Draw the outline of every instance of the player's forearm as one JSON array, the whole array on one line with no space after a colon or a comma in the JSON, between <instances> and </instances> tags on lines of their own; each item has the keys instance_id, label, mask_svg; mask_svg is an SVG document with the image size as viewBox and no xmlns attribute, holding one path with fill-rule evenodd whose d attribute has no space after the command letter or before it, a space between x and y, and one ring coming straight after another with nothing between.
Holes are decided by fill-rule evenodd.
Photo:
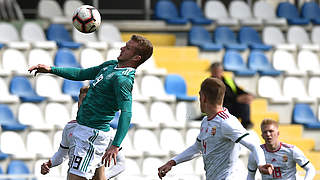
<instances>
[{"instance_id":1,"label":"player's forearm","mask_svg":"<svg viewBox=\"0 0 320 180\"><path fill-rule=\"evenodd\" d=\"M66 149L59 147L58 151L53 155L51 159L52 164L52 168L53 167L57 166L63 163L63 161L65 161L68 157L68 150L70 149Z\"/></svg>"},{"instance_id":2,"label":"player's forearm","mask_svg":"<svg viewBox=\"0 0 320 180\"><path fill-rule=\"evenodd\" d=\"M312 180L314 177L316 173L316 171L314 167L311 163L309 163L303 168L306 170L306 174L304 180Z\"/></svg>"},{"instance_id":3,"label":"player's forearm","mask_svg":"<svg viewBox=\"0 0 320 180\"><path fill-rule=\"evenodd\" d=\"M76 68L71 68L55 67L51 67L52 71L51 73L64 78L71 80L81 81L86 80L90 80L94 79L98 72L96 69L97 68L90 68L86 69Z\"/></svg>"},{"instance_id":4,"label":"player's forearm","mask_svg":"<svg viewBox=\"0 0 320 180\"><path fill-rule=\"evenodd\" d=\"M172 158L176 163L177 164L187 161L188 161L200 155L199 143L197 142L194 143L194 144L181 153L176 156Z\"/></svg>"},{"instance_id":5,"label":"player's forearm","mask_svg":"<svg viewBox=\"0 0 320 180\"><path fill-rule=\"evenodd\" d=\"M254 143L255 141L253 137L252 139L252 135L249 135L241 139L239 143L243 145L249 149L253 154L254 157L256 161L258 166L267 164L266 163L264 153L260 146L256 143Z\"/></svg>"},{"instance_id":6,"label":"player's forearm","mask_svg":"<svg viewBox=\"0 0 320 180\"><path fill-rule=\"evenodd\" d=\"M125 137L127 133L129 128L132 115L131 110L130 112L122 111L121 112L121 116L120 114L118 125L116 134L113 141L112 145L117 146L119 147Z\"/></svg>"}]
</instances>

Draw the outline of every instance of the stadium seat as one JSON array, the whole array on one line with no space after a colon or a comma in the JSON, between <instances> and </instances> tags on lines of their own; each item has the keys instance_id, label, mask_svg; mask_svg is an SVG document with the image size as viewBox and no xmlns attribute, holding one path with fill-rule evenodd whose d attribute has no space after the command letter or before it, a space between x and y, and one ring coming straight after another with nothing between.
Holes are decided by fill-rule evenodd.
<instances>
[{"instance_id":1,"label":"stadium seat","mask_svg":"<svg viewBox=\"0 0 320 180\"><path fill-rule=\"evenodd\" d=\"M160 78L150 75L145 75L147 76L143 76L141 80L141 94L144 96L149 97L153 99L163 101L173 102L175 101L175 97L174 95L170 95L166 93L164 87L163 83Z\"/></svg>"},{"instance_id":2,"label":"stadium seat","mask_svg":"<svg viewBox=\"0 0 320 180\"><path fill-rule=\"evenodd\" d=\"M10 92L15 95L19 96L21 102L41 102L45 100L47 98L38 95L33 88L30 82L26 77L22 76L16 76L12 78L10 82Z\"/></svg>"},{"instance_id":3,"label":"stadium seat","mask_svg":"<svg viewBox=\"0 0 320 180\"><path fill-rule=\"evenodd\" d=\"M64 24L70 23L70 19L66 17L63 15L63 11L58 2L56 1L49 0L49 1L42 0L40 1L39 1L37 10L38 10L37 14L39 18L46 19L48 19L51 23Z\"/></svg>"},{"instance_id":4,"label":"stadium seat","mask_svg":"<svg viewBox=\"0 0 320 180\"><path fill-rule=\"evenodd\" d=\"M66 124L71 120L70 118L70 114L67 108L63 104L57 103L51 102L53 103L48 103L45 107L44 112L45 116L45 120L47 124L53 125L58 129L63 129Z\"/></svg>"},{"instance_id":5,"label":"stadium seat","mask_svg":"<svg viewBox=\"0 0 320 180\"><path fill-rule=\"evenodd\" d=\"M255 18L264 20L263 21L264 25L284 26L288 25L287 24L287 22L285 18L280 18L276 17L276 15L274 7L272 5L265 1L259 0L254 3L253 9L253 13L255 17Z\"/></svg>"},{"instance_id":6,"label":"stadium seat","mask_svg":"<svg viewBox=\"0 0 320 180\"><path fill-rule=\"evenodd\" d=\"M46 36L44 30L41 26L41 25L35 22L25 22L22 26L21 33L21 37L23 41L30 42L33 47L35 48L52 49L56 49L57 45L55 41L48 41L46 38Z\"/></svg>"},{"instance_id":7,"label":"stadium seat","mask_svg":"<svg viewBox=\"0 0 320 180\"><path fill-rule=\"evenodd\" d=\"M180 101L193 101L197 100L197 97L193 96L188 96L187 93L187 86L185 81L183 77L177 74L170 74L166 76L164 85L166 93L175 95L177 100Z\"/></svg>"},{"instance_id":8,"label":"stadium seat","mask_svg":"<svg viewBox=\"0 0 320 180\"><path fill-rule=\"evenodd\" d=\"M315 26L312 28L311 35L311 39L312 43L320 45L320 26Z\"/></svg>"},{"instance_id":9,"label":"stadium seat","mask_svg":"<svg viewBox=\"0 0 320 180\"><path fill-rule=\"evenodd\" d=\"M301 15L303 18L310 19L313 24L319 25L320 23L320 9L319 5L315 2L309 1L311 2L304 2L304 4L302 6L301 11Z\"/></svg>"},{"instance_id":10,"label":"stadium seat","mask_svg":"<svg viewBox=\"0 0 320 180\"><path fill-rule=\"evenodd\" d=\"M63 12L66 17L70 19L73 17L73 13L75 9L83 5L84 5L82 1L78 0L68 0L64 2L63 7Z\"/></svg>"},{"instance_id":11,"label":"stadium seat","mask_svg":"<svg viewBox=\"0 0 320 180\"><path fill-rule=\"evenodd\" d=\"M157 102L153 102L150 106L150 117L152 122L155 122L161 124L159 125L163 127L176 128L182 128L185 126L184 122L178 122L176 119L172 109L169 104L159 101L155 101Z\"/></svg>"},{"instance_id":12,"label":"stadium seat","mask_svg":"<svg viewBox=\"0 0 320 180\"><path fill-rule=\"evenodd\" d=\"M27 42L21 41L18 31L14 26L15 25L5 22L1 22L0 25L0 43L6 44L9 48L19 49L26 50L30 48L30 44Z\"/></svg>"},{"instance_id":13,"label":"stadium seat","mask_svg":"<svg viewBox=\"0 0 320 180\"><path fill-rule=\"evenodd\" d=\"M115 48L107 50L107 56L106 60L108 61L109 60L116 60L119 55L120 55L121 51L120 49L113 49Z\"/></svg>"},{"instance_id":14,"label":"stadium seat","mask_svg":"<svg viewBox=\"0 0 320 180\"><path fill-rule=\"evenodd\" d=\"M0 114L1 114L0 118L0 122L2 130L7 131L20 131L24 130L29 126L24 125L19 123L16 118L9 106L4 104L0 104Z\"/></svg>"},{"instance_id":15,"label":"stadium seat","mask_svg":"<svg viewBox=\"0 0 320 180\"><path fill-rule=\"evenodd\" d=\"M71 97L68 95L62 93L62 89L58 82L56 77L49 75L41 75L36 78L36 83L35 89L37 94L41 96L47 97L49 101L64 102L69 102L71 101Z\"/></svg>"},{"instance_id":16,"label":"stadium seat","mask_svg":"<svg viewBox=\"0 0 320 180\"><path fill-rule=\"evenodd\" d=\"M140 89L138 85L138 83L135 83L133 84L132 97L134 101L143 102L147 102L151 99L149 97L142 95Z\"/></svg>"},{"instance_id":17,"label":"stadium seat","mask_svg":"<svg viewBox=\"0 0 320 180\"><path fill-rule=\"evenodd\" d=\"M112 48L120 49L123 46L125 46L125 42L123 42L121 35L121 33L119 29L114 25L110 23L102 23L99 29L98 35L98 39L101 41L104 41L108 43L111 47Z\"/></svg>"},{"instance_id":18,"label":"stadium seat","mask_svg":"<svg viewBox=\"0 0 320 180\"><path fill-rule=\"evenodd\" d=\"M15 74L27 76L28 75L32 75L26 70L28 69L27 62L25 55L20 51L16 49L5 49L2 55L2 67L7 71L11 72L11 74Z\"/></svg>"},{"instance_id":19,"label":"stadium seat","mask_svg":"<svg viewBox=\"0 0 320 180\"><path fill-rule=\"evenodd\" d=\"M303 49L307 49L316 51L320 50L320 45L316 44L312 44L311 42L308 34L304 28L299 26L290 26L287 33L287 39L289 43L294 44L298 46Z\"/></svg>"},{"instance_id":20,"label":"stadium seat","mask_svg":"<svg viewBox=\"0 0 320 180\"><path fill-rule=\"evenodd\" d=\"M9 157L10 157L8 154L4 153L1 151L0 152L0 160L4 160L8 158ZM3 174L2 168L0 166L0 174Z\"/></svg>"},{"instance_id":21,"label":"stadium seat","mask_svg":"<svg viewBox=\"0 0 320 180\"><path fill-rule=\"evenodd\" d=\"M172 177L172 180L176 179L191 180L200 180L201 178L197 175L195 174L193 166L193 160L189 161L187 161L182 163L177 166L175 166L170 172L169 171L167 175L169 178L171 174Z\"/></svg>"},{"instance_id":22,"label":"stadium seat","mask_svg":"<svg viewBox=\"0 0 320 180\"><path fill-rule=\"evenodd\" d=\"M212 41L212 38L210 34L204 27L200 26L193 26L190 30L188 34L188 44L193 46L197 46L202 49L200 50L207 51L219 51L224 47L220 44L217 44Z\"/></svg>"},{"instance_id":23,"label":"stadium seat","mask_svg":"<svg viewBox=\"0 0 320 180\"><path fill-rule=\"evenodd\" d=\"M309 75L320 75L320 63L318 55L316 53L309 50L302 50L300 51L299 51L297 60L298 68L302 70L303 71L308 72Z\"/></svg>"},{"instance_id":24,"label":"stadium seat","mask_svg":"<svg viewBox=\"0 0 320 180\"><path fill-rule=\"evenodd\" d=\"M26 145L27 151L33 153L37 155L37 158L50 158L54 153L51 139L49 137L46 133L38 131L32 131L28 133L26 139ZM41 146L39 146L39 142L41 142Z\"/></svg>"},{"instance_id":25,"label":"stadium seat","mask_svg":"<svg viewBox=\"0 0 320 180\"><path fill-rule=\"evenodd\" d=\"M116 129L118 128L119 120L121 113L120 111L117 111L114 116L112 120L110 122L110 124L109 122L111 128ZM130 129L136 125L134 123L130 123L129 125L129 129Z\"/></svg>"},{"instance_id":26,"label":"stadium seat","mask_svg":"<svg viewBox=\"0 0 320 180\"><path fill-rule=\"evenodd\" d=\"M167 155L168 153L168 152L160 148L159 142L157 137L155 133L153 131L146 129L136 129L133 136L133 145L135 149L144 153L145 155L150 156L163 157Z\"/></svg>"},{"instance_id":27,"label":"stadium seat","mask_svg":"<svg viewBox=\"0 0 320 180\"><path fill-rule=\"evenodd\" d=\"M276 50L273 54L273 67L277 70L281 71L285 71L286 74L291 75L296 75L301 76L306 74L307 73L303 71L299 69L298 70L293 54L287 51L283 50Z\"/></svg>"},{"instance_id":28,"label":"stadium seat","mask_svg":"<svg viewBox=\"0 0 320 180\"><path fill-rule=\"evenodd\" d=\"M155 19L158 19L166 21L166 23L176 25L184 25L188 23L188 20L185 18L179 16L179 13L177 8L174 3L170 0L160 0L156 2L155 7L154 14L155 12Z\"/></svg>"},{"instance_id":29,"label":"stadium seat","mask_svg":"<svg viewBox=\"0 0 320 180\"><path fill-rule=\"evenodd\" d=\"M86 48L82 50L80 56L80 64L83 68L87 68L100 65L101 64L104 62L104 59L102 55L98 50L91 48Z\"/></svg>"},{"instance_id":30,"label":"stadium seat","mask_svg":"<svg viewBox=\"0 0 320 180\"><path fill-rule=\"evenodd\" d=\"M296 6L292 4L289 2L281 2L278 4L277 11L277 16L280 17L286 18L289 25L308 25L310 22L310 20L305 18L303 18L299 16L299 12Z\"/></svg>"},{"instance_id":31,"label":"stadium seat","mask_svg":"<svg viewBox=\"0 0 320 180\"><path fill-rule=\"evenodd\" d=\"M318 119L315 115L311 108L308 104L295 104L293 111L292 119L292 123L298 124L302 124L306 128L316 129L320 128L320 123Z\"/></svg>"},{"instance_id":32,"label":"stadium seat","mask_svg":"<svg viewBox=\"0 0 320 180\"><path fill-rule=\"evenodd\" d=\"M220 26L238 26L239 24L238 20L230 17L226 8L224 4L220 1L206 1L204 7L204 13L206 18L214 20L217 25Z\"/></svg>"},{"instance_id":33,"label":"stadium seat","mask_svg":"<svg viewBox=\"0 0 320 180\"><path fill-rule=\"evenodd\" d=\"M155 61L153 56L152 56L142 64L139 67L136 72L136 74L140 71L145 74L147 75L164 76L167 74L167 70L164 68L160 68L156 66Z\"/></svg>"},{"instance_id":34,"label":"stadium seat","mask_svg":"<svg viewBox=\"0 0 320 180\"><path fill-rule=\"evenodd\" d=\"M239 42L243 44L247 44L248 45L250 49L254 49L266 51L271 50L272 46L267 45L263 44L259 35L257 31L251 27L241 27L239 31L238 38L239 36ZM236 2L235 0L234 2Z\"/></svg>"},{"instance_id":35,"label":"stadium seat","mask_svg":"<svg viewBox=\"0 0 320 180\"><path fill-rule=\"evenodd\" d=\"M136 160L131 158L126 158L126 167L130 167L131 168L126 168L126 170L122 173L117 176L117 179L122 180L130 179L139 180L137 179L140 175L141 177L141 169Z\"/></svg>"},{"instance_id":36,"label":"stadium seat","mask_svg":"<svg viewBox=\"0 0 320 180\"><path fill-rule=\"evenodd\" d=\"M187 125L189 126L192 121L198 117L200 113L200 109L197 105L197 109L195 106L196 106L194 102L180 101L181 102L177 102L176 107L176 112L175 117L177 121L183 123L183 124L190 123L188 124ZM200 123L199 125L196 127L200 127Z\"/></svg>"},{"instance_id":37,"label":"stadium seat","mask_svg":"<svg viewBox=\"0 0 320 180\"><path fill-rule=\"evenodd\" d=\"M192 0L185 0L181 2L180 7L180 12L181 16L191 21L193 23L191 24L200 25L210 25L213 21L209 19L207 19L204 15L202 11L196 2Z\"/></svg>"},{"instance_id":38,"label":"stadium seat","mask_svg":"<svg viewBox=\"0 0 320 180\"><path fill-rule=\"evenodd\" d=\"M305 86L303 80L298 78L299 77L285 77L283 81L283 91L284 95L293 98L296 102L305 103L315 103L316 101L317 100L312 97L310 97L307 93L306 87Z\"/></svg>"},{"instance_id":39,"label":"stadium seat","mask_svg":"<svg viewBox=\"0 0 320 180\"><path fill-rule=\"evenodd\" d=\"M137 150L133 145L132 141L132 137L131 137L130 133L126 135L126 139L125 137L123 141L121 144L121 145L123 148L124 153L126 157L138 158L142 157L143 154L142 151Z\"/></svg>"},{"instance_id":40,"label":"stadium seat","mask_svg":"<svg viewBox=\"0 0 320 180\"><path fill-rule=\"evenodd\" d=\"M204 175L205 176L204 172L203 169L204 171L204 166L203 159L200 157L196 158L195 157L195 162L196 160L195 165L195 173L199 175Z\"/></svg>"},{"instance_id":41,"label":"stadium seat","mask_svg":"<svg viewBox=\"0 0 320 180\"><path fill-rule=\"evenodd\" d=\"M29 67L40 64L44 64L49 66L53 66L53 59L49 52L45 50L37 48L30 50L28 57L28 65Z\"/></svg>"},{"instance_id":42,"label":"stadium seat","mask_svg":"<svg viewBox=\"0 0 320 180\"><path fill-rule=\"evenodd\" d=\"M50 24L50 25L47 30L47 39L52 41L56 41L57 44L59 48L79 48L83 45L80 43L74 42L71 37L69 33L65 27L61 24Z\"/></svg>"},{"instance_id":43,"label":"stadium seat","mask_svg":"<svg viewBox=\"0 0 320 180\"><path fill-rule=\"evenodd\" d=\"M83 33L74 28L73 27L72 36L74 41L80 43L84 44L84 46L88 48L92 48L102 50L106 50L108 47L108 43L104 41L98 41L97 34L96 32L88 33Z\"/></svg>"},{"instance_id":44,"label":"stadium seat","mask_svg":"<svg viewBox=\"0 0 320 180\"><path fill-rule=\"evenodd\" d=\"M52 143L53 150L58 150L59 146L60 148L60 142L61 144L63 130L59 130L55 131L55 132L53 136L53 145Z\"/></svg>"},{"instance_id":45,"label":"stadium seat","mask_svg":"<svg viewBox=\"0 0 320 180\"><path fill-rule=\"evenodd\" d=\"M244 62L241 56L237 51L230 50L226 52L223 59L223 65L225 70L227 71L231 71L235 73L235 75L240 76L252 76L256 74L256 71L248 68Z\"/></svg>"},{"instance_id":46,"label":"stadium seat","mask_svg":"<svg viewBox=\"0 0 320 180\"><path fill-rule=\"evenodd\" d=\"M199 128L190 128L186 131L185 142L187 147L188 147L194 144L195 143L200 132Z\"/></svg>"},{"instance_id":47,"label":"stadium seat","mask_svg":"<svg viewBox=\"0 0 320 180\"><path fill-rule=\"evenodd\" d=\"M62 48L57 51L54 59L54 63L56 67L67 67L80 68L81 66L76 59L76 58L72 51L71 50L66 48Z\"/></svg>"},{"instance_id":48,"label":"stadium seat","mask_svg":"<svg viewBox=\"0 0 320 180\"><path fill-rule=\"evenodd\" d=\"M235 33L228 27L224 26L219 26L221 27L218 27L214 30L213 35L214 42L221 44L227 49L225 50L236 50L243 51L247 49L248 48L246 44L240 44L237 40ZM212 0L211 2L213 2Z\"/></svg>"},{"instance_id":49,"label":"stadium seat","mask_svg":"<svg viewBox=\"0 0 320 180\"><path fill-rule=\"evenodd\" d=\"M280 28L273 26L266 26L268 27L264 27L262 34L262 39L264 44L270 45L276 48L276 49L280 49L292 51L296 51L297 49L296 45L294 44L290 44L287 42L285 37Z\"/></svg>"},{"instance_id":50,"label":"stadium seat","mask_svg":"<svg viewBox=\"0 0 320 180\"><path fill-rule=\"evenodd\" d=\"M155 122L151 121L150 117L145 105L140 102L133 101L132 110L132 118L131 122L135 124L139 128L154 128L158 127L159 123L160 122Z\"/></svg>"},{"instance_id":51,"label":"stadium seat","mask_svg":"<svg viewBox=\"0 0 320 180\"><path fill-rule=\"evenodd\" d=\"M270 102L273 103L289 103L291 102L291 98L289 97L285 97L282 92L280 84L274 77L268 76L262 76L264 77L260 77L258 81L258 85L257 92L260 97L266 98L270 99Z\"/></svg>"},{"instance_id":52,"label":"stadium seat","mask_svg":"<svg viewBox=\"0 0 320 180\"><path fill-rule=\"evenodd\" d=\"M17 159L34 159L36 155L29 152L27 152L24 142L23 138L17 132L11 131L6 131L1 133L0 138L1 148L3 152L7 154L12 155L12 158Z\"/></svg>"},{"instance_id":53,"label":"stadium seat","mask_svg":"<svg viewBox=\"0 0 320 180\"><path fill-rule=\"evenodd\" d=\"M165 150L171 152L169 153L177 154L181 153L185 148L185 145L184 140L181 133L177 130L172 128L165 128L161 130L160 135L160 147ZM169 137L171 138L168 138Z\"/></svg>"},{"instance_id":54,"label":"stadium seat","mask_svg":"<svg viewBox=\"0 0 320 180\"><path fill-rule=\"evenodd\" d=\"M262 26L263 24L263 23L262 19L258 19L253 17L252 12L249 6L246 2L242 1L231 1L229 5L229 12L231 17L237 19L239 19L241 27L242 26Z\"/></svg>"},{"instance_id":55,"label":"stadium seat","mask_svg":"<svg viewBox=\"0 0 320 180\"><path fill-rule=\"evenodd\" d=\"M31 172L28 167L26 163L20 160L12 160L8 165L7 170L7 174L10 175L30 175L31 173ZM12 180L25 180L25 178L9 178Z\"/></svg>"},{"instance_id":56,"label":"stadium seat","mask_svg":"<svg viewBox=\"0 0 320 180\"><path fill-rule=\"evenodd\" d=\"M269 61L264 53L260 51L254 50L252 52L251 50L248 60L248 67L251 69L258 71L259 74L263 76L264 75L273 76L277 76L281 74L281 71L275 70L272 65Z\"/></svg>"},{"instance_id":57,"label":"stadium seat","mask_svg":"<svg viewBox=\"0 0 320 180\"><path fill-rule=\"evenodd\" d=\"M43 113L39 106L37 104L26 102L19 105L18 112L17 118L18 116L18 121L23 124L30 126L32 130L46 130L44 131L52 130L53 128L53 126L45 122Z\"/></svg>"},{"instance_id":58,"label":"stadium seat","mask_svg":"<svg viewBox=\"0 0 320 180\"><path fill-rule=\"evenodd\" d=\"M312 97L317 98L319 101L320 97L320 77L312 77L309 79L308 86L308 94Z\"/></svg>"},{"instance_id":59,"label":"stadium seat","mask_svg":"<svg viewBox=\"0 0 320 180\"><path fill-rule=\"evenodd\" d=\"M62 92L65 94L66 94L70 95L73 99L74 101L78 101L79 99L79 95L80 89L85 85L80 81L74 81L65 79L63 82L62 88Z\"/></svg>"},{"instance_id":60,"label":"stadium seat","mask_svg":"<svg viewBox=\"0 0 320 180\"><path fill-rule=\"evenodd\" d=\"M0 103L18 103L19 101L19 97L14 94L10 94L8 89L9 89L7 85L7 84L3 78L0 78L0 95L1 93L0 99Z\"/></svg>"},{"instance_id":61,"label":"stadium seat","mask_svg":"<svg viewBox=\"0 0 320 180\"><path fill-rule=\"evenodd\" d=\"M158 168L162 166L164 163L161 159L153 157L147 157L149 158L145 158L142 163L142 174L148 176L152 176L148 179L155 179L157 176L158 172Z\"/></svg>"}]
</instances>

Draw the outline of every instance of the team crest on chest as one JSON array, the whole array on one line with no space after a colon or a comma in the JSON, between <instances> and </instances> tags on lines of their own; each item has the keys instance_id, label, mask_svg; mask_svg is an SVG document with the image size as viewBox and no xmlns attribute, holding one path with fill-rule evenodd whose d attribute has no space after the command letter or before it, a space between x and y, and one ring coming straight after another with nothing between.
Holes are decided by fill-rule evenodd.
<instances>
[{"instance_id":1,"label":"team crest on chest","mask_svg":"<svg viewBox=\"0 0 320 180\"><path fill-rule=\"evenodd\" d=\"M213 126L211 130L211 134L213 137L216 133L216 126L215 126L214 127Z\"/></svg>"},{"instance_id":2,"label":"team crest on chest","mask_svg":"<svg viewBox=\"0 0 320 180\"><path fill-rule=\"evenodd\" d=\"M288 156L284 155L283 158L283 162L287 162L288 160Z\"/></svg>"}]
</instances>

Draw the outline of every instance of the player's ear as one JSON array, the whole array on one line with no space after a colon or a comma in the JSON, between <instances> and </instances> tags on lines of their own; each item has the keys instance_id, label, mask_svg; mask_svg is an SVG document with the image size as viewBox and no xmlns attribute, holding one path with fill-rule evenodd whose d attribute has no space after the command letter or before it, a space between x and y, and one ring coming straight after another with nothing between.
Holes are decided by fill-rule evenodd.
<instances>
[{"instance_id":1,"label":"player's ear","mask_svg":"<svg viewBox=\"0 0 320 180\"><path fill-rule=\"evenodd\" d=\"M136 61L139 62L141 60L141 56L140 55L136 55L132 58Z\"/></svg>"}]
</instances>

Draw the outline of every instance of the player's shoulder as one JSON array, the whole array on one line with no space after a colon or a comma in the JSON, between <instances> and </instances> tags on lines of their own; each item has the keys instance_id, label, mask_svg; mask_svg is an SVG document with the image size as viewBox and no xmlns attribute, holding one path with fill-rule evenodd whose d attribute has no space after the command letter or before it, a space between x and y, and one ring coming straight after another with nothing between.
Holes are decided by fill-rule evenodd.
<instances>
[{"instance_id":1,"label":"player's shoulder","mask_svg":"<svg viewBox=\"0 0 320 180\"><path fill-rule=\"evenodd\" d=\"M292 149L296 147L293 145L281 142L281 146L285 148Z\"/></svg>"}]
</instances>

